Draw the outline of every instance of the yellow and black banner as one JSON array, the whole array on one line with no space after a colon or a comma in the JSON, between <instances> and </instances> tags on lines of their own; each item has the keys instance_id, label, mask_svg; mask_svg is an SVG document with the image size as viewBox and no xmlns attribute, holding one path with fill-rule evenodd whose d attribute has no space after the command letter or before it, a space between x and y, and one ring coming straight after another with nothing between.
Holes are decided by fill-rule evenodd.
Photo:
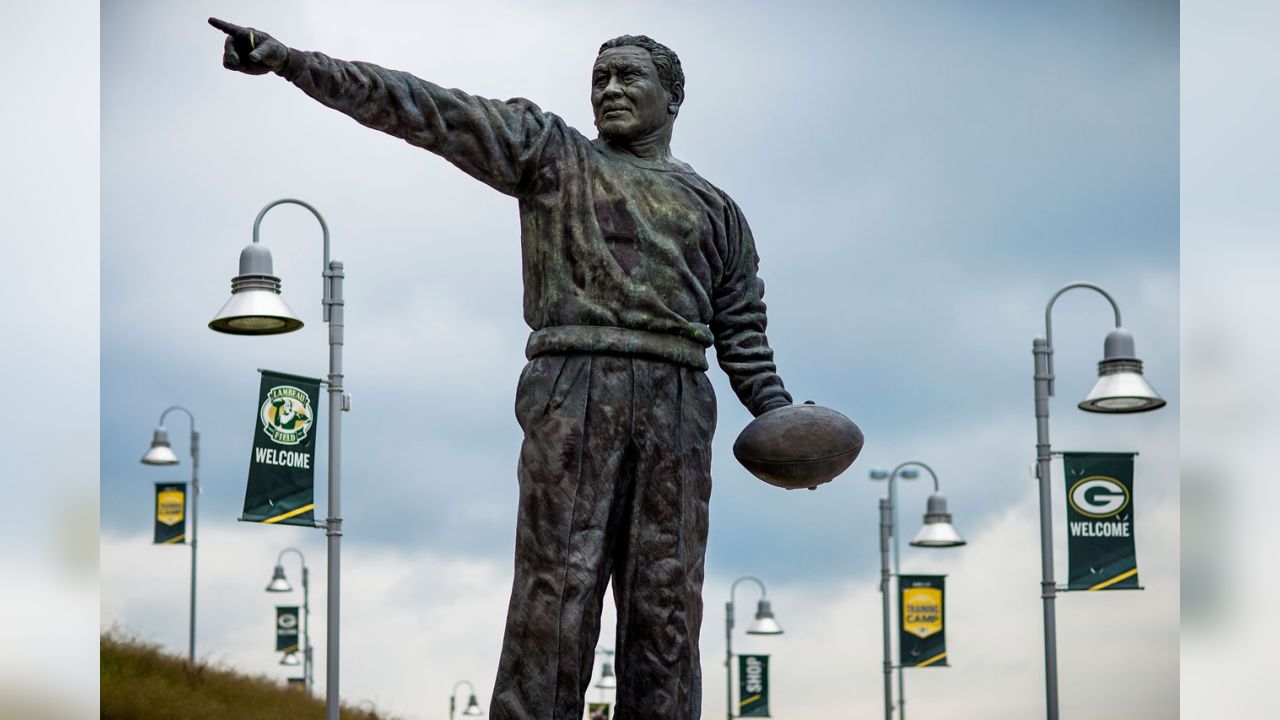
<instances>
[{"instance_id":1,"label":"yellow and black banner","mask_svg":"<svg viewBox=\"0 0 1280 720\"><path fill-rule=\"evenodd\" d=\"M155 483L154 544L185 544L186 506L186 484Z\"/></svg>"},{"instance_id":2,"label":"yellow and black banner","mask_svg":"<svg viewBox=\"0 0 1280 720\"><path fill-rule=\"evenodd\" d=\"M899 663L903 667L944 667L948 665L945 638L945 575L898 575L898 582L900 601Z\"/></svg>"},{"instance_id":3,"label":"yellow and black banner","mask_svg":"<svg viewBox=\"0 0 1280 720\"><path fill-rule=\"evenodd\" d=\"M276 606L276 626L275 630L276 646L276 651L286 653L298 652L299 648L299 606Z\"/></svg>"},{"instance_id":4,"label":"yellow and black banner","mask_svg":"<svg viewBox=\"0 0 1280 720\"><path fill-rule=\"evenodd\" d=\"M588 720L609 720L610 716L610 705L607 703L588 703Z\"/></svg>"},{"instance_id":5,"label":"yellow and black banner","mask_svg":"<svg viewBox=\"0 0 1280 720\"><path fill-rule=\"evenodd\" d=\"M768 673L768 655L739 655L739 690L738 717L770 717L768 704L769 698Z\"/></svg>"},{"instance_id":6,"label":"yellow and black banner","mask_svg":"<svg viewBox=\"0 0 1280 720\"><path fill-rule=\"evenodd\" d=\"M314 474L320 380L264 370L261 374L260 394L255 416L254 435L242 521L314 527Z\"/></svg>"},{"instance_id":7,"label":"yellow and black banner","mask_svg":"<svg viewBox=\"0 0 1280 720\"><path fill-rule=\"evenodd\" d=\"M1132 589L1140 589L1137 569L1134 535L1133 469L1135 453L1072 452L1063 454L1067 499L1068 554L1068 589L1086 591Z\"/></svg>"}]
</instances>

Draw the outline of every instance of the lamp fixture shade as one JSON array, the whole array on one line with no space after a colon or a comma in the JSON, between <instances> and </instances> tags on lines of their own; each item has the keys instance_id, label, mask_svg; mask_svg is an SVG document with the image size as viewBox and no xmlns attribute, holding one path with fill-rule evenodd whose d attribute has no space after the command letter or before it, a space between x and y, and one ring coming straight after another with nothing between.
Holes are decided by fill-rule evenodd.
<instances>
[{"instance_id":1,"label":"lamp fixture shade","mask_svg":"<svg viewBox=\"0 0 1280 720\"><path fill-rule=\"evenodd\" d=\"M483 712L478 704L476 695L474 693L470 695L467 708L462 713L463 716L482 716Z\"/></svg>"},{"instance_id":2,"label":"lamp fixture shade","mask_svg":"<svg viewBox=\"0 0 1280 720\"><path fill-rule=\"evenodd\" d=\"M217 332L242 335L262 335L286 333L302 328L304 324L280 297L280 279L272 274L272 263L270 252L259 244L255 243L248 246L242 251L240 261L240 274L232 279L231 297L208 325Z\"/></svg>"},{"instance_id":3,"label":"lamp fixture shade","mask_svg":"<svg viewBox=\"0 0 1280 720\"><path fill-rule=\"evenodd\" d=\"M910 544L919 547L952 547L966 545L965 541L952 524L952 516L947 510L945 497L938 492L930 496L927 503L927 511L924 517L924 524Z\"/></svg>"},{"instance_id":4,"label":"lamp fixture shade","mask_svg":"<svg viewBox=\"0 0 1280 720\"><path fill-rule=\"evenodd\" d=\"M601 676L595 686L597 689L616 689L617 686L616 677L611 663L607 661L602 664Z\"/></svg>"},{"instance_id":5,"label":"lamp fixture shade","mask_svg":"<svg viewBox=\"0 0 1280 720\"><path fill-rule=\"evenodd\" d=\"M297 652L291 652L284 655L280 661L279 664L283 666L297 666L301 664L299 657Z\"/></svg>"},{"instance_id":6,"label":"lamp fixture shade","mask_svg":"<svg viewBox=\"0 0 1280 720\"><path fill-rule=\"evenodd\" d=\"M154 432L151 445L140 461L145 464L154 465L170 465L177 464L179 460L170 445L165 428L159 426Z\"/></svg>"},{"instance_id":7,"label":"lamp fixture shade","mask_svg":"<svg viewBox=\"0 0 1280 720\"><path fill-rule=\"evenodd\" d=\"M761 599L758 604L758 607L755 619L746 631L747 634L754 635L775 635L782 634L784 631L777 622L772 612L770 602L765 599Z\"/></svg>"},{"instance_id":8,"label":"lamp fixture shade","mask_svg":"<svg viewBox=\"0 0 1280 720\"><path fill-rule=\"evenodd\" d=\"M264 591L271 592L288 592L292 591L292 587L285 577L285 572L282 565L276 565L274 570L272 579L266 587Z\"/></svg>"},{"instance_id":9,"label":"lamp fixture shade","mask_svg":"<svg viewBox=\"0 0 1280 720\"><path fill-rule=\"evenodd\" d=\"M1104 345L1104 359L1098 363L1099 379L1088 395L1077 405L1081 410L1100 413L1133 413L1154 410L1167 404L1144 378L1142 362L1135 355L1133 338L1126 329L1117 328L1107 335Z\"/></svg>"}]
</instances>

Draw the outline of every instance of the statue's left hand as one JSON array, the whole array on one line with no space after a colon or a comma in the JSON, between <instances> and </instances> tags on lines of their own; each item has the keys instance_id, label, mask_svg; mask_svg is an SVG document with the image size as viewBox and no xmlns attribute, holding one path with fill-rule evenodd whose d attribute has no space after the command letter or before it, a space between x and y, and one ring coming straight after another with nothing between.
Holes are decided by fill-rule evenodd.
<instances>
[{"instance_id":1,"label":"statue's left hand","mask_svg":"<svg viewBox=\"0 0 1280 720\"><path fill-rule=\"evenodd\" d=\"M266 33L252 28L243 27L212 17L208 19L209 24L227 34L224 50L223 63L224 67L248 74L257 75L263 74L283 68L288 58L289 48Z\"/></svg>"}]
</instances>

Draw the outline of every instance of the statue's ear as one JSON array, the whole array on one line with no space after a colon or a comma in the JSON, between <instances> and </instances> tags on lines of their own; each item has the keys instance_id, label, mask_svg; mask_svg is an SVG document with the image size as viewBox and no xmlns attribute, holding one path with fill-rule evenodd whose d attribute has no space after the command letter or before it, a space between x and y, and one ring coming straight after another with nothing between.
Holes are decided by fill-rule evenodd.
<instances>
[{"instance_id":1,"label":"statue's ear","mask_svg":"<svg viewBox=\"0 0 1280 720\"><path fill-rule=\"evenodd\" d=\"M668 94L669 101L668 106L668 111L670 115L677 115L679 108L683 102L684 98L684 90L682 85L676 85Z\"/></svg>"}]
</instances>

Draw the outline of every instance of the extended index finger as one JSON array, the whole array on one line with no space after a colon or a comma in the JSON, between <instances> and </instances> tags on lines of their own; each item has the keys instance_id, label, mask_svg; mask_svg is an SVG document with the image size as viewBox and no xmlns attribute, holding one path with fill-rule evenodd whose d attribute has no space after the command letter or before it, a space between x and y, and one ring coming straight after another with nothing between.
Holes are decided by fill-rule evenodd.
<instances>
[{"instance_id":1,"label":"extended index finger","mask_svg":"<svg viewBox=\"0 0 1280 720\"><path fill-rule=\"evenodd\" d=\"M247 39L250 31L249 28L244 27L233 24L211 16L208 20L210 25L227 34L235 37Z\"/></svg>"}]
</instances>

